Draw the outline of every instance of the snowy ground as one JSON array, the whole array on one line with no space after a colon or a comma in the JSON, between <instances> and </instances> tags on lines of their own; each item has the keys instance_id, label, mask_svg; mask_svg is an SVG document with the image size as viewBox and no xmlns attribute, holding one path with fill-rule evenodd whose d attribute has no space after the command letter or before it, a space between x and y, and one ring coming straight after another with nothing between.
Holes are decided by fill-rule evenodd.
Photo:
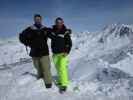
<instances>
[{"instance_id":1,"label":"snowy ground","mask_svg":"<svg viewBox=\"0 0 133 100\"><path fill-rule=\"evenodd\" d=\"M132 68L133 62L133 47L132 43L133 29L133 25L111 25L104 28L101 32L93 33L85 32L73 35L73 48L71 53L69 57L69 72L71 81L72 81L66 93L62 95L58 93L58 88L54 85L50 90L46 90L42 79L38 80L36 78L36 71L33 66L30 57L28 57L24 46L19 43L17 39L14 38L5 40L0 40L0 96L0 100L133 100L133 66ZM56 75L56 71L53 65L51 69L53 75L53 79Z\"/></svg>"}]
</instances>

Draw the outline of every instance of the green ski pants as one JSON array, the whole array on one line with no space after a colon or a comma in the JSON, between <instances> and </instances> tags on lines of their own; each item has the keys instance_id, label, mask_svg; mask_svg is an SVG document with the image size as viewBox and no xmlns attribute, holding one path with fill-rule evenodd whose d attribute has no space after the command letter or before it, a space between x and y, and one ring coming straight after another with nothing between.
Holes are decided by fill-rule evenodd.
<instances>
[{"instance_id":1,"label":"green ski pants","mask_svg":"<svg viewBox=\"0 0 133 100\"><path fill-rule=\"evenodd\" d=\"M66 54L65 53L61 53L59 54L53 54L53 61L55 65L57 71L58 77L58 78L57 82L62 86L68 86L69 85L68 72L68 59Z\"/></svg>"}]
</instances>

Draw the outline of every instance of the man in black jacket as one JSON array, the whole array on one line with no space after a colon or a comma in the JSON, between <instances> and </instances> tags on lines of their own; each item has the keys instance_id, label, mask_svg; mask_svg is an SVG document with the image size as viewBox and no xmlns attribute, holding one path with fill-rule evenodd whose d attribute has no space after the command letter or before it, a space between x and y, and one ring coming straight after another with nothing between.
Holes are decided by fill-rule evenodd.
<instances>
[{"instance_id":1,"label":"man in black jacket","mask_svg":"<svg viewBox=\"0 0 133 100\"><path fill-rule=\"evenodd\" d=\"M47 27L46 29L46 27L42 25L42 19L41 15L37 14L34 17L34 24L31 26L27 28L19 35L19 39L21 43L22 43L26 46L30 47L31 48L30 55L32 57L33 63L35 67L37 70L38 74L38 78L43 78L45 83L46 88L51 88L52 84L52 76L50 70L50 66L49 51L47 43L48 35L50 31L49 32Z\"/></svg>"},{"instance_id":2,"label":"man in black jacket","mask_svg":"<svg viewBox=\"0 0 133 100\"><path fill-rule=\"evenodd\" d=\"M55 21L55 24L52 29L52 33L53 37L50 39L52 39L51 44L53 55L53 59L55 66L57 70L58 78L57 82L59 85L59 89L61 93L65 92L67 88L68 84L69 86L68 71L68 60L67 55L68 55L70 51L72 46L72 42L70 34L71 34L71 30L66 28L66 25L65 27L63 19L59 17L59 19L58 17Z\"/></svg>"}]
</instances>

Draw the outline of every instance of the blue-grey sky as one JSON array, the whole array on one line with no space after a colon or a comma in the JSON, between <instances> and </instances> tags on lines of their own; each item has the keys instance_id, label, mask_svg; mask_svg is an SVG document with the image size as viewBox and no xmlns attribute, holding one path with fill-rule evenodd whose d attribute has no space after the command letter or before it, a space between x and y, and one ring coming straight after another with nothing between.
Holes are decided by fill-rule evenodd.
<instances>
[{"instance_id":1,"label":"blue-grey sky","mask_svg":"<svg viewBox=\"0 0 133 100\"><path fill-rule=\"evenodd\" d=\"M67 26L71 28L75 32L80 32L86 30L90 31L90 32L94 31L98 31L106 25L116 23L132 24L133 22L133 0L0 0L0 37L11 36L15 35L20 32L25 28L33 23L32 16L37 13L41 14L44 18L44 21L43 21L45 25L50 26L54 23L54 19L59 16L63 17Z\"/></svg>"}]
</instances>

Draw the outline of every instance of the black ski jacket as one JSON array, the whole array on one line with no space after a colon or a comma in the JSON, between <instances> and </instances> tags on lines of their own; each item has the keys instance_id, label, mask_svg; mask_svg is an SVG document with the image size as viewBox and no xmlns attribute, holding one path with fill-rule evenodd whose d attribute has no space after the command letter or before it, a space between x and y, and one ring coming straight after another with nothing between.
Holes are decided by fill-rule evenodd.
<instances>
[{"instance_id":1,"label":"black ski jacket","mask_svg":"<svg viewBox=\"0 0 133 100\"><path fill-rule=\"evenodd\" d=\"M30 55L32 57L39 57L47 55L49 55L49 51L47 43L48 35L50 31L48 31L48 28L47 28L43 26L42 26L39 28L34 25L31 26L27 28L21 33L20 32L19 38L20 42L24 44L25 46L29 46L31 48Z\"/></svg>"},{"instance_id":2,"label":"black ski jacket","mask_svg":"<svg viewBox=\"0 0 133 100\"><path fill-rule=\"evenodd\" d=\"M62 29L59 31L56 26L57 25L54 25L51 30L51 36L48 36L52 39L51 44L52 52L56 54L61 53L69 53L71 49L72 45L71 34L71 30L66 28L65 24Z\"/></svg>"}]
</instances>

